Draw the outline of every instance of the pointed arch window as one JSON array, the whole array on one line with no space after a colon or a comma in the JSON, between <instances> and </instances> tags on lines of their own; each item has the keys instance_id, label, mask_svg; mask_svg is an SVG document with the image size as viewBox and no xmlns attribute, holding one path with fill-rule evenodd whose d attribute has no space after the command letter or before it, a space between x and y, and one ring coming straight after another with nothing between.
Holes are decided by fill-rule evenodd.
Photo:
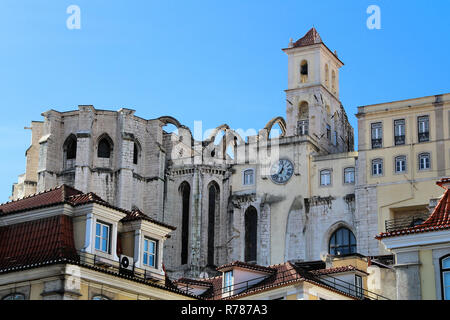
<instances>
[{"instance_id":1,"label":"pointed arch window","mask_svg":"<svg viewBox=\"0 0 450 320\"><path fill-rule=\"evenodd\" d=\"M64 169L70 169L75 167L76 158L77 154L77 138L72 133L66 140L63 147L64 153Z\"/></svg>"},{"instance_id":2,"label":"pointed arch window","mask_svg":"<svg viewBox=\"0 0 450 320\"><path fill-rule=\"evenodd\" d=\"M308 79L308 62L305 60L303 60L300 65L300 79L301 83L306 83Z\"/></svg>"},{"instance_id":3,"label":"pointed arch window","mask_svg":"<svg viewBox=\"0 0 450 320\"><path fill-rule=\"evenodd\" d=\"M134 142L133 153L133 164L136 165L138 164L140 153L140 148L137 142Z\"/></svg>"},{"instance_id":4,"label":"pointed arch window","mask_svg":"<svg viewBox=\"0 0 450 320\"><path fill-rule=\"evenodd\" d=\"M181 264L188 264L189 240L189 231L190 209L190 194L191 190L190 186L187 182L183 182L180 187L180 192L182 200L182 216L181 239Z\"/></svg>"},{"instance_id":5,"label":"pointed arch window","mask_svg":"<svg viewBox=\"0 0 450 320\"><path fill-rule=\"evenodd\" d=\"M215 237L216 217L218 213L219 209L219 186L214 182L210 184L209 188L208 219L208 246L207 262L209 266L214 266L215 248Z\"/></svg>"},{"instance_id":6,"label":"pointed arch window","mask_svg":"<svg viewBox=\"0 0 450 320\"><path fill-rule=\"evenodd\" d=\"M356 253L356 239L352 231L345 227L341 227L333 233L330 238L329 245L329 253L332 255L342 255Z\"/></svg>"},{"instance_id":7,"label":"pointed arch window","mask_svg":"<svg viewBox=\"0 0 450 320\"><path fill-rule=\"evenodd\" d=\"M107 137L105 137L101 139L98 144L98 150L97 154L98 158L111 158L112 144Z\"/></svg>"},{"instance_id":8,"label":"pointed arch window","mask_svg":"<svg viewBox=\"0 0 450 320\"><path fill-rule=\"evenodd\" d=\"M245 262L255 262L256 264L257 258L257 211L252 205L245 211Z\"/></svg>"}]
</instances>

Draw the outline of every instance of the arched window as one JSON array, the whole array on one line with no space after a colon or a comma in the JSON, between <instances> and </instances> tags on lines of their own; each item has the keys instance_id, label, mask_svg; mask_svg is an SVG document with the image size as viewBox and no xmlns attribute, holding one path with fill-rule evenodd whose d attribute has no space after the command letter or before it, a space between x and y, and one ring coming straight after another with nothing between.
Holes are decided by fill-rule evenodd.
<instances>
[{"instance_id":1,"label":"arched window","mask_svg":"<svg viewBox=\"0 0 450 320\"><path fill-rule=\"evenodd\" d=\"M187 182L183 182L180 186L180 192L182 199L182 216L181 239L181 264L187 264L188 262L189 236L189 231L190 209L190 193L191 189L189 184Z\"/></svg>"},{"instance_id":2,"label":"arched window","mask_svg":"<svg viewBox=\"0 0 450 320\"><path fill-rule=\"evenodd\" d=\"M106 137L105 137L101 139L98 144L98 150L97 154L98 158L110 158L111 156L112 146L112 142Z\"/></svg>"},{"instance_id":3,"label":"arched window","mask_svg":"<svg viewBox=\"0 0 450 320\"><path fill-rule=\"evenodd\" d=\"M208 245L207 262L209 266L214 266L215 248L215 236L216 216L218 212L219 208L219 186L214 182L210 184L209 188L208 219Z\"/></svg>"},{"instance_id":4,"label":"arched window","mask_svg":"<svg viewBox=\"0 0 450 320\"><path fill-rule=\"evenodd\" d=\"M326 87L329 87L329 68L327 63L325 66L325 83Z\"/></svg>"},{"instance_id":5,"label":"arched window","mask_svg":"<svg viewBox=\"0 0 450 320\"><path fill-rule=\"evenodd\" d=\"M442 296L442 300L450 300L450 256L446 256L446 257L441 258L441 267L440 265L441 272L441 276Z\"/></svg>"},{"instance_id":6,"label":"arched window","mask_svg":"<svg viewBox=\"0 0 450 320\"><path fill-rule=\"evenodd\" d=\"M343 255L347 254L356 253L356 239L353 233L348 228L342 227L335 231L332 235L329 242L329 253L332 255Z\"/></svg>"},{"instance_id":7,"label":"arched window","mask_svg":"<svg viewBox=\"0 0 450 320\"><path fill-rule=\"evenodd\" d=\"M308 79L308 62L305 60L303 60L300 65L300 77L301 83L306 83Z\"/></svg>"},{"instance_id":8,"label":"arched window","mask_svg":"<svg viewBox=\"0 0 450 320\"><path fill-rule=\"evenodd\" d=\"M19 293L12 293L14 294L10 294L2 298L2 300L25 300L25 296L23 294Z\"/></svg>"},{"instance_id":9,"label":"arched window","mask_svg":"<svg viewBox=\"0 0 450 320\"><path fill-rule=\"evenodd\" d=\"M257 211L252 205L245 211L245 262L255 262L256 264L257 258Z\"/></svg>"},{"instance_id":10,"label":"arched window","mask_svg":"<svg viewBox=\"0 0 450 320\"><path fill-rule=\"evenodd\" d=\"M72 134L66 140L63 147L64 153L64 168L66 169L70 169L75 167L76 158L77 150L77 140L76 136Z\"/></svg>"},{"instance_id":11,"label":"arched window","mask_svg":"<svg viewBox=\"0 0 450 320\"><path fill-rule=\"evenodd\" d=\"M109 298L103 295L96 295L91 299L94 300L110 300Z\"/></svg>"}]
</instances>

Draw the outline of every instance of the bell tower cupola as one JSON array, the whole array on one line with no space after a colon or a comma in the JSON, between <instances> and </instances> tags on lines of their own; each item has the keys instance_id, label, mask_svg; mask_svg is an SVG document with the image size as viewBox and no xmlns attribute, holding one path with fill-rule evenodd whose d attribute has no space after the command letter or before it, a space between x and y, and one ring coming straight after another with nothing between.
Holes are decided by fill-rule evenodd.
<instances>
[{"instance_id":1,"label":"bell tower cupola","mask_svg":"<svg viewBox=\"0 0 450 320\"><path fill-rule=\"evenodd\" d=\"M316 29L313 27L301 38L295 42L291 38L287 49L282 49L288 56L288 87L286 91L287 115L287 136L300 135L308 135L318 140L327 138L332 145L335 138L333 134L336 129L333 122L333 115L342 107L339 98L339 69L344 65L338 57L336 51L334 53L325 45Z\"/></svg>"}]
</instances>

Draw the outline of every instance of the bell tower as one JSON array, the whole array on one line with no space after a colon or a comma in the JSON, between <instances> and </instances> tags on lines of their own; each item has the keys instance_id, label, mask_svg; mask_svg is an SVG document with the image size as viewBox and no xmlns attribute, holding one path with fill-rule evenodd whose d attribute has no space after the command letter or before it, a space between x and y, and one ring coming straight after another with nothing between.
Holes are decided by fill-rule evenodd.
<instances>
[{"instance_id":1,"label":"bell tower","mask_svg":"<svg viewBox=\"0 0 450 320\"><path fill-rule=\"evenodd\" d=\"M314 138L329 151L338 145L338 129L334 119L334 114L342 108L339 99L339 69L344 65L337 56L336 52L332 52L323 42L316 29L312 28L302 38L294 43L291 38L288 48L282 49L288 56L288 87L286 91L286 107L287 136L302 135L308 135ZM330 143L330 148L326 147Z\"/></svg>"}]
</instances>

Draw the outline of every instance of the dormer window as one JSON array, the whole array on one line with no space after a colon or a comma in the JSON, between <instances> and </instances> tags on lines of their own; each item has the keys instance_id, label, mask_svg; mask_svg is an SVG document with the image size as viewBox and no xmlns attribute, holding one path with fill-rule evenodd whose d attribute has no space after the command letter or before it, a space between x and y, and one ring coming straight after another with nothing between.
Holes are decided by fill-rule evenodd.
<instances>
[{"instance_id":1,"label":"dormer window","mask_svg":"<svg viewBox=\"0 0 450 320\"><path fill-rule=\"evenodd\" d=\"M157 241L151 239L145 238L144 241L143 263L146 266L156 268L156 259L157 245Z\"/></svg>"},{"instance_id":2,"label":"dormer window","mask_svg":"<svg viewBox=\"0 0 450 320\"><path fill-rule=\"evenodd\" d=\"M223 277L224 281L223 288L223 293L227 293L232 291L233 281L233 270L232 270L225 272Z\"/></svg>"},{"instance_id":3,"label":"dormer window","mask_svg":"<svg viewBox=\"0 0 450 320\"><path fill-rule=\"evenodd\" d=\"M110 238L111 226L107 224L101 222L97 222L96 225L95 247L95 249L103 252L108 253L110 252Z\"/></svg>"},{"instance_id":4,"label":"dormer window","mask_svg":"<svg viewBox=\"0 0 450 320\"><path fill-rule=\"evenodd\" d=\"M308 79L308 62L305 60L304 59L301 63L300 68L300 79L301 83L306 83Z\"/></svg>"}]
</instances>

